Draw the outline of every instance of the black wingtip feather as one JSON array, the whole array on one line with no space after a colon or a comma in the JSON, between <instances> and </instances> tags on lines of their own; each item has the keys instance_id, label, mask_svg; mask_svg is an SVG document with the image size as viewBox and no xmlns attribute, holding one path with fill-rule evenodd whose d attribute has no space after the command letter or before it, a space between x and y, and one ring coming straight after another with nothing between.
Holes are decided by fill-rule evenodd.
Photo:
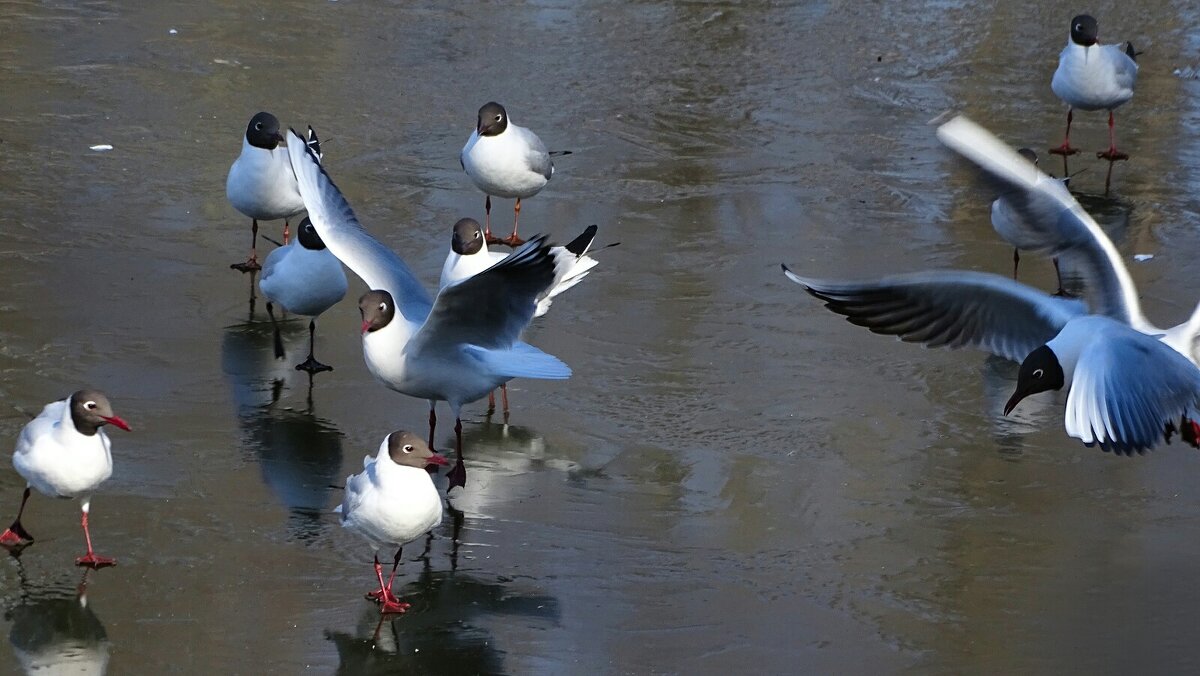
<instances>
[{"instance_id":1,"label":"black wingtip feather","mask_svg":"<svg viewBox=\"0 0 1200 676\"><path fill-rule=\"evenodd\" d=\"M566 245L565 249L576 256L581 256L587 251L595 237L598 230L598 226L594 224L588 226L583 233Z\"/></svg>"}]
</instances>

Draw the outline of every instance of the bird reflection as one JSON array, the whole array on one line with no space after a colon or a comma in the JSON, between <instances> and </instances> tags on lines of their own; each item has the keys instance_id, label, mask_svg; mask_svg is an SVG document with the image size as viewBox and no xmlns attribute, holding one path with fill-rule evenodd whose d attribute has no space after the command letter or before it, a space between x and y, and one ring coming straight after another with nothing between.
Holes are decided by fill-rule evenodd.
<instances>
[{"instance_id":1,"label":"bird reflection","mask_svg":"<svg viewBox=\"0 0 1200 676\"><path fill-rule=\"evenodd\" d=\"M92 571L86 571L77 588L33 585L25 582L22 568L21 601L8 611L5 618L11 622L9 640L25 674L51 675L56 674L89 675L106 673L110 656L111 646L103 626L90 606L86 594L87 576Z\"/></svg>"},{"instance_id":2,"label":"bird reflection","mask_svg":"<svg viewBox=\"0 0 1200 676\"><path fill-rule=\"evenodd\" d=\"M1030 397L1006 416L1001 414L1005 405L1015 389L1018 365L1001 357L989 355L985 362L983 374L984 398L987 409L993 420L993 434L1003 454L1019 457L1024 447L1023 437L1045 428L1062 424L1062 402L1051 393Z\"/></svg>"},{"instance_id":3,"label":"bird reflection","mask_svg":"<svg viewBox=\"0 0 1200 676\"><path fill-rule=\"evenodd\" d=\"M471 513L487 513L489 506L505 497L495 493L503 483L495 481L498 477L517 476L549 469L568 473L578 469L578 463L548 449L544 437L536 429L497 422L491 418L485 418L481 424L464 424L464 439L468 440L472 453L472 484L470 490L449 492L448 499L451 507Z\"/></svg>"},{"instance_id":4,"label":"bird reflection","mask_svg":"<svg viewBox=\"0 0 1200 676\"><path fill-rule=\"evenodd\" d=\"M274 357L272 327L267 323L231 325L226 331L222 343L222 365L233 391L244 448L258 457L263 480L282 504L290 509L289 530L296 539L310 541L323 534L331 523L321 517L330 502L331 484L340 483L342 459L342 434L332 423L313 414L312 375L294 370L289 363ZM304 409L298 410L281 403L288 383L300 382L306 393Z\"/></svg>"},{"instance_id":5,"label":"bird reflection","mask_svg":"<svg viewBox=\"0 0 1200 676\"><path fill-rule=\"evenodd\" d=\"M361 615L355 635L327 630L325 636L337 646L340 663L336 674L449 673L506 673L503 654L494 637L485 627L488 619L514 616L538 619L557 625L560 615L558 602L554 597L512 589L512 583L486 582L467 574L431 571L427 560L425 569L417 579L407 584L398 594L412 602L413 606L405 616L381 618L374 607L367 607Z\"/></svg>"}]
</instances>

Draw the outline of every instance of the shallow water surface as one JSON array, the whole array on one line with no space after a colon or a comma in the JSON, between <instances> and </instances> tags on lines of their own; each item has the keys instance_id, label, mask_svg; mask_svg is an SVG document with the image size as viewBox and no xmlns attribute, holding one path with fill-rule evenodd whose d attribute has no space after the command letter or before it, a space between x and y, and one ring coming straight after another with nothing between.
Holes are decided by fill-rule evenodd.
<instances>
[{"instance_id":1,"label":"shallow water surface","mask_svg":"<svg viewBox=\"0 0 1200 676\"><path fill-rule=\"evenodd\" d=\"M1010 272L1012 252L990 231L987 191L971 169L940 147L928 121L948 109L965 111L1016 146L1060 143L1065 112L1047 86L1070 19L1058 8L957 1L920 4L577 2L437 4L278 1L262 3L0 2L0 289L0 438L12 440L40 406L88 382L106 390L134 432L113 431L115 473L91 504L96 547L120 564L85 576L70 564L82 550L76 502L32 498L25 522L39 541L0 566L7 643L0 640L0 672L71 658L95 673L673 673L937 673L1194 671L1200 658L1200 497L1191 487L1200 455L1177 444L1140 458L1114 458L1065 437L1060 399L1034 396L1007 419L999 413L1014 384L1015 365L977 353L924 350L849 326L780 275L781 261L811 276L863 277L935 267ZM521 228L567 241L592 222L600 225L601 266L530 329L526 339L573 366L569 382L514 381L510 425L473 403L463 413L470 479L433 535L406 548L398 584L412 611L382 623L369 601L372 551L331 516L340 484L393 428L425 429L427 405L378 386L363 366L355 303L361 284L318 322L318 356L337 369L313 380L291 368L306 348L307 321L285 323L286 362L273 359L270 327L250 277L227 269L245 256L249 225L224 199L224 180L248 118L262 108L323 135L327 166L365 224L433 287L458 217L482 217L483 200L457 165L479 105L494 98L554 148L571 149L548 188L522 205ZM1194 6L1155 1L1092 7L1106 39L1133 39L1144 52L1137 97L1117 114L1119 142L1134 158L1117 166L1106 198L1103 163L1076 156L1073 190L1117 241L1155 321L1179 321L1196 302L1200 82L1171 75L1200 61ZM1081 113L1073 131L1077 146L1100 149L1106 144L1103 114ZM17 508L22 479L0 468L0 517ZM1052 289L1051 265L1031 255L1021 261L1021 280ZM497 200L492 216L503 232L512 202ZM438 445L454 443L444 405Z\"/></svg>"}]
</instances>

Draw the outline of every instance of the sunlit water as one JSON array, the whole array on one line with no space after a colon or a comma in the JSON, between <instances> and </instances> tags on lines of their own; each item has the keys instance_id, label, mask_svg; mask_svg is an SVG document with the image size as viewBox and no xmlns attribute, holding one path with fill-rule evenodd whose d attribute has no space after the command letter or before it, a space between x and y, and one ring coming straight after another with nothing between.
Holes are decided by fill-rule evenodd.
<instances>
[{"instance_id":1,"label":"sunlit water","mask_svg":"<svg viewBox=\"0 0 1200 676\"><path fill-rule=\"evenodd\" d=\"M0 671L64 655L97 673L474 673L937 673L1194 671L1200 650L1200 500L1192 488L1200 457L1178 444L1133 460L1086 449L1063 434L1061 403L1050 396L1028 399L1011 419L1000 416L1016 367L978 353L927 351L865 332L832 315L778 272L781 261L816 277L862 277L934 267L1009 272L1012 252L990 231L985 187L936 141L928 120L949 109L965 111L1015 145L1057 145L1066 116L1048 88L1070 9L934 1L918 7L849 3L493 3L456 6L344 2L193 3L0 2L0 438L11 440L39 406L89 382L105 389L135 432L113 431L115 471L91 505L96 548L120 564L90 575L80 603L78 503L34 497L25 520L38 543L0 566L8 643L0 642ZM227 268L245 256L250 224L224 200L224 178L249 115L266 108L290 125L313 124L326 140L326 164L366 225L433 287L457 217L482 217L483 201L456 161L480 104L497 99L554 148L571 149L548 188L522 205L522 231L567 240L597 222L602 265L528 332L528 340L572 365L567 383L514 381L510 427L469 405L465 422L470 482L431 539L408 546L398 584L413 610L385 623L361 594L371 586L370 547L336 525L337 486L393 428L424 429L427 404L382 389L363 367L355 304L342 302L318 322L318 355L337 370L314 381L273 359L262 299L250 310L251 279ZM1200 82L1171 72L1200 65L1195 6L1158 1L1094 6L1105 40L1133 39L1144 52L1136 99L1117 113L1119 142L1134 158L1116 168L1112 195L1103 198L1104 164L1076 156L1074 188L1127 255L1155 254L1131 268L1153 320L1179 322L1196 302ZM1078 114L1072 140L1088 150L1106 144L1103 113ZM0 470L1 511L16 510L23 482L13 470ZM1051 289L1052 267L1029 255L1021 279ZM285 327L289 361L304 356L306 322ZM512 202L499 200L492 214L503 230Z\"/></svg>"}]
</instances>

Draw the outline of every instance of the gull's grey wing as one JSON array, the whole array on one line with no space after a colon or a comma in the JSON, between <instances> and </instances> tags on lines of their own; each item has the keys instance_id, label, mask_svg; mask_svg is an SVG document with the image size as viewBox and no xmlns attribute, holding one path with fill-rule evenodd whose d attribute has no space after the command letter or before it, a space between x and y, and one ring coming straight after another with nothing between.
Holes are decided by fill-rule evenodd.
<instances>
[{"instance_id":1,"label":"gull's grey wing","mask_svg":"<svg viewBox=\"0 0 1200 676\"><path fill-rule=\"evenodd\" d=\"M1114 324L1096 333L1081 353L1073 375L1066 404L1065 425L1067 433L1089 445L1098 445L1104 450L1128 455L1145 452L1166 439L1165 428L1177 429L1183 415L1193 419L1200 396L1200 370L1176 351L1160 341L1123 325Z\"/></svg>"},{"instance_id":2,"label":"gull's grey wing","mask_svg":"<svg viewBox=\"0 0 1200 676\"><path fill-rule=\"evenodd\" d=\"M1083 271L1093 312L1121 321L1146 332L1157 332L1142 315L1135 287L1117 249L1099 226L1074 198L1061 180L1050 177L985 129L963 116L958 116L938 127L937 136L946 145L978 166L989 179L1005 206L1022 223L1021 236L1028 248L1050 255L1066 257Z\"/></svg>"},{"instance_id":3,"label":"gull's grey wing","mask_svg":"<svg viewBox=\"0 0 1200 676\"><path fill-rule=\"evenodd\" d=\"M420 323L428 316L432 303L426 290L396 253L373 237L357 219L351 207L313 152L295 130L289 130L288 149L292 165L308 215L328 249L372 289L386 290L392 295L402 315L408 321Z\"/></svg>"},{"instance_id":4,"label":"gull's grey wing","mask_svg":"<svg viewBox=\"0 0 1200 676\"><path fill-rule=\"evenodd\" d=\"M1053 338L1070 319L1088 313L1082 301L1058 298L998 275L967 271L940 271L890 276L876 281L846 282L819 280L801 277L783 266L785 274L836 313L846 316L848 321L877 333L899 336L904 341L921 343L931 347L974 347L1019 362L1035 349Z\"/></svg>"},{"instance_id":5,"label":"gull's grey wing","mask_svg":"<svg viewBox=\"0 0 1200 676\"><path fill-rule=\"evenodd\" d=\"M427 320L413 337L414 351L440 346L472 345L493 350L511 349L533 317L536 307L536 299L553 284L556 273L556 259L544 236L536 236L499 262L479 273L442 289L436 298Z\"/></svg>"},{"instance_id":6,"label":"gull's grey wing","mask_svg":"<svg viewBox=\"0 0 1200 676\"><path fill-rule=\"evenodd\" d=\"M521 136L525 141L528 147L526 158L527 165L531 171L535 171L549 180L553 173L553 165L549 154L544 144L538 136L527 128L517 127L513 131L519 131Z\"/></svg>"}]
</instances>

